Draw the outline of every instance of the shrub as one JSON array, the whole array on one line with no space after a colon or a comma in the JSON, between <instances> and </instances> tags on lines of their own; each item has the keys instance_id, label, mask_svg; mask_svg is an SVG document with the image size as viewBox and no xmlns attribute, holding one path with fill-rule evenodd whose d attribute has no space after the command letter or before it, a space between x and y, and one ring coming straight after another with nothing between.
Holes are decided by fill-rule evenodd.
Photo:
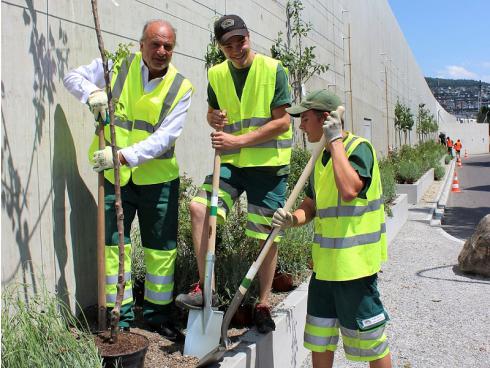
<instances>
[{"instance_id":1,"label":"shrub","mask_svg":"<svg viewBox=\"0 0 490 368\"><path fill-rule=\"evenodd\" d=\"M453 158L449 155L445 155L444 160L444 161L446 165L450 163L452 159Z\"/></svg>"},{"instance_id":2,"label":"shrub","mask_svg":"<svg viewBox=\"0 0 490 368\"><path fill-rule=\"evenodd\" d=\"M381 183L383 192L382 197L386 213L391 215L391 204L396 196L395 168L393 163L390 158L385 158L387 159L380 160L378 164L379 166Z\"/></svg>"},{"instance_id":3,"label":"shrub","mask_svg":"<svg viewBox=\"0 0 490 368\"><path fill-rule=\"evenodd\" d=\"M443 167L439 164L434 169L434 177L436 181L438 181L442 179L444 177L445 173L445 168Z\"/></svg>"},{"instance_id":4,"label":"shrub","mask_svg":"<svg viewBox=\"0 0 490 368\"><path fill-rule=\"evenodd\" d=\"M301 227L286 230L282 239L278 246L278 258L277 269L282 273L287 273L293 275L295 279L303 281L306 275L309 274L308 266L311 260L311 245L314 233L313 222Z\"/></svg>"},{"instance_id":5,"label":"shrub","mask_svg":"<svg viewBox=\"0 0 490 368\"><path fill-rule=\"evenodd\" d=\"M292 151L290 167L290 173L288 179L288 183L289 193L293 189L303 171L311 156L310 152L304 148L295 147ZM301 201L304 197L304 189L298 197L297 202Z\"/></svg>"},{"instance_id":6,"label":"shrub","mask_svg":"<svg viewBox=\"0 0 490 368\"><path fill-rule=\"evenodd\" d=\"M25 296L26 291L33 293L35 292L25 285L6 287L2 292L2 311L1 316L2 328L2 366L9 368L40 367L62 368L69 367L91 368L103 366L93 339L87 328L79 329L80 322L71 315L69 307L43 287L27 300Z\"/></svg>"},{"instance_id":7,"label":"shrub","mask_svg":"<svg viewBox=\"0 0 490 368\"><path fill-rule=\"evenodd\" d=\"M414 160L408 161L402 161L399 163L397 175L397 183L404 183L411 184L415 182L420 178L421 174L420 163Z\"/></svg>"}]
</instances>

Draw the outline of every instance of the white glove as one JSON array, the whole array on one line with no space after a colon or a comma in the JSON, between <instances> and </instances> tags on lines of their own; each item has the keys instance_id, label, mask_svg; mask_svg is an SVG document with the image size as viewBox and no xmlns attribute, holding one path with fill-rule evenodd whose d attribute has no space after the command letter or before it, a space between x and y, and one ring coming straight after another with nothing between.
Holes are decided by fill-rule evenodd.
<instances>
[{"instance_id":1,"label":"white glove","mask_svg":"<svg viewBox=\"0 0 490 368\"><path fill-rule=\"evenodd\" d=\"M327 143L330 143L338 139L342 139L342 126L341 119L336 111L332 111L326 120L323 126L323 131L326 138Z\"/></svg>"},{"instance_id":2,"label":"white glove","mask_svg":"<svg viewBox=\"0 0 490 368\"><path fill-rule=\"evenodd\" d=\"M106 125L109 121L108 99L106 92L102 90L94 90L89 96L87 102L89 106L90 110L94 115L95 122L95 126L98 127L99 123L97 122L102 122Z\"/></svg>"},{"instance_id":3,"label":"white glove","mask_svg":"<svg viewBox=\"0 0 490 368\"><path fill-rule=\"evenodd\" d=\"M294 219L293 215L289 212L287 212L282 208L278 208L275 212L272 219L272 224L271 222L272 227L277 227L283 229L289 228L293 226L294 224Z\"/></svg>"},{"instance_id":4,"label":"white glove","mask_svg":"<svg viewBox=\"0 0 490 368\"><path fill-rule=\"evenodd\" d=\"M113 160L112 147L108 146L102 150L98 150L94 152L93 157L94 165L93 170L97 172L100 172L104 170L113 168L114 167Z\"/></svg>"}]
</instances>

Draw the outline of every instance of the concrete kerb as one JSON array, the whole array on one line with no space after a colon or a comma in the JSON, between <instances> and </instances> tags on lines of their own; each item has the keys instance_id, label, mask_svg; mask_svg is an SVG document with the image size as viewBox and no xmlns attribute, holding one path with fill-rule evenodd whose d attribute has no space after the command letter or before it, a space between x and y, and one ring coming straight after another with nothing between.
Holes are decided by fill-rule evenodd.
<instances>
[{"instance_id":1,"label":"concrete kerb","mask_svg":"<svg viewBox=\"0 0 490 368\"><path fill-rule=\"evenodd\" d=\"M441 227L441 222L447 202L450 190L452 183L452 178L454 173L455 167L455 159L453 159L450 164L449 169L446 173L443 179L443 185L441 185L438 192L436 196L436 200L433 206L432 217L430 221L431 226Z\"/></svg>"},{"instance_id":2,"label":"concrete kerb","mask_svg":"<svg viewBox=\"0 0 490 368\"><path fill-rule=\"evenodd\" d=\"M217 367L224 368L249 368L300 367L310 352L303 347L303 330L306 316L308 281L299 286L293 291L273 310L272 315L276 325L276 330L268 334L260 334L254 329L248 331L241 338L241 342L238 347L226 354L221 362L212 366L213 368Z\"/></svg>"}]
</instances>

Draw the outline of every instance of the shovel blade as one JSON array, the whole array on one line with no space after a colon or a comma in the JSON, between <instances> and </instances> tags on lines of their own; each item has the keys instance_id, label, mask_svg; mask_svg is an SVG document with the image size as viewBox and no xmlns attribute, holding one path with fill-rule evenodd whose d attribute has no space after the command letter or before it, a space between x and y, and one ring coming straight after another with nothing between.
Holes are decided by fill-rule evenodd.
<instances>
[{"instance_id":1,"label":"shovel blade","mask_svg":"<svg viewBox=\"0 0 490 368\"><path fill-rule=\"evenodd\" d=\"M184 348L184 355L196 356L199 359L205 356L219 346L221 334L221 327L224 313L219 311L212 310L209 316L209 320L205 320L205 318L203 310L189 310L187 329Z\"/></svg>"}]
</instances>

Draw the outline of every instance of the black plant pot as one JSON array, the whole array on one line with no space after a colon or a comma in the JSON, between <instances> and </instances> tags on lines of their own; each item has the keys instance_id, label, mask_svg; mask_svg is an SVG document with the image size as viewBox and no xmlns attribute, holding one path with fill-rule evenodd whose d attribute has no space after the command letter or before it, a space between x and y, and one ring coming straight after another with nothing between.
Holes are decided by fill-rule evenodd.
<instances>
[{"instance_id":1,"label":"black plant pot","mask_svg":"<svg viewBox=\"0 0 490 368\"><path fill-rule=\"evenodd\" d=\"M118 339L119 341L125 336L129 336L131 350L125 349L121 352L115 352L105 353L98 344L98 346L103 362L103 367L108 368L144 368L145 357L149 344L149 340L144 336L138 334L121 332Z\"/></svg>"}]
</instances>

